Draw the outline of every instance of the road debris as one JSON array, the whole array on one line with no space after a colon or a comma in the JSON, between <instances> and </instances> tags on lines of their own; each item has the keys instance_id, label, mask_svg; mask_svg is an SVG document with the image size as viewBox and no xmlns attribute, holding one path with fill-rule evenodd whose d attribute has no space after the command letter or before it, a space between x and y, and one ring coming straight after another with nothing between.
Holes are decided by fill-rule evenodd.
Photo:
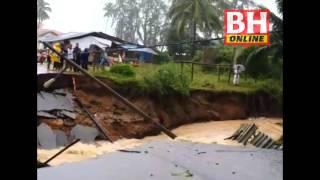
<instances>
[{"instance_id":1,"label":"road debris","mask_svg":"<svg viewBox=\"0 0 320 180\"><path fill-rule=\"evenodd\" d=\"M117 150L120 152L133 153L142 153L140 151L126 150Z\"/></svg>"},{"instance_id":2,"label":"road debris","mask_svg":"<svg viewBox=\"0 0 320 180\"><path fill-rule=\"evenodd\" d=\"M193 176L192 172L191 174L189 170L186 170L186 171L179 173L171 173L172 176L179 176L188 177L192 177Z\"/></svg>"},{"instance_id":3,"label":"road debris","mask_svg":"<svg viewBox=\"0 0 320 180\"><path fill-rule=\"evenodd\" d=\"M197 154L199 155L200 154L205 154L207 152L198 152Z\"/></svg>"},{"instance_id":4,"label":"road debris","mask_svg":"<svg viewBox=\"0 0 320 180\"><path fill-rule=\"evenodd\" d=\"M225 138L225 140L229 139L234 140L245 145L248 143L249 143L259 148L274 149L282 150L282 146L282 141L278 140L279 141L274 141L272 138L265 134L256 130L259 128L254 124L241 124L239 129L236 131L229 137ZM280 140L282 138L281 136ZM281 142L281 143L277 143L280 142Z\"/></svg>"},{"instance_id":5,"label":"road debris","mask_svg":"<svg viewBox=\"0 0 320 180\"><path fill-rule=\"evenodd\" d=\"M65 118L73 119L73 121L76 117L75 108L72 94L67 91L63 89L58 89L51 92L40 91L37 95L37 116L40 117L48 118L53 119L62 118L67 119Z\"/></svg>"},{"instance_id":6,"label":"road debris","mask_svg":"<svg viewBox=\"0 0 320 180\"><path fill-rule=\"evenodd\" d=\"M50 118L54 119L58 118L58 117L54 115L44 111L38 111L37 114L38 117Z\"/></svg>"}]
</instances>

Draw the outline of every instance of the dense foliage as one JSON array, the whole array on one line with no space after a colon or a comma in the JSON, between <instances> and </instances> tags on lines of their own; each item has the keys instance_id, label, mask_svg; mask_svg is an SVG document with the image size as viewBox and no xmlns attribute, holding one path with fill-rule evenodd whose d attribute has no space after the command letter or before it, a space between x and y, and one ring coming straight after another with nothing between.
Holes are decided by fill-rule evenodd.
<instances>
[{"instance_id":1,"label":"dense foliage","mask_svg":"<svg viewBox=\"0 0 320 180\"><path fill-rule=\"evenodd\" d=\"M110 72L121 75L128 77L130 77L135 76L135 72L130 65L124 64L117 64L113 65L110 69Z\"/></svg>"},{"instance_id":2,"label":"dense foliage","mask_svg":"<svg viewBox=\"0 0 320 180\"><path fill-rule=\"evenodd\" d=\"M190 87L190 79L185 75L187 74L181 74L178 66L174 64L170 63L162 65L161 66L155 73L145 77L145 82L147 86L150 91L158 93L160 95L171 95L176 94L185 95L189 95Z\"/></svg>"}]
</instances>

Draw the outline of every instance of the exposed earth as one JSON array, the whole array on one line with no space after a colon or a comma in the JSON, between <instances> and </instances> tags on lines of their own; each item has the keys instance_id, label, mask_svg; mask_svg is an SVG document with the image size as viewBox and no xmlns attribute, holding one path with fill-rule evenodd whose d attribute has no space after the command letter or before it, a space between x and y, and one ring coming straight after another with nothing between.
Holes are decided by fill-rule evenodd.
<instances>
[{"instance_id":1,"label":"exposed earth","mask_svg":"<svg viewBox=\"0 0 320 180\"><path fill-rule=\"evenodd\" d=\"M221 92L197 90L193 90L190 97L170 96L160 98L153 94L142 94L131 88L125 88L116 86L106 79L101 79L140 108L149 115L169 129L179 137L174 140L171 140L166 136L152 123L143 119L143 118L106 92L95 83L82 76L71 74L65 74L56 81L51 90L56 89L65 89L81 100L86 108L90 111L103 127L106 131L109 137L115 142L111 143L98 137L95 142L87 144L79 142L49 163L53 166L71 162L75 162L98 157L104 154L116 151L120 149L129 149L158 140L172 141L184 141L208 144L217 144L243 147L243 145L231 140L223 140L231 135L239 128L242 123L255 123L261 132L268 134L272 139L277 140L282 136L282 121L281 110L277 101L269 94L261 92L248 94L235 92ZM96 127L84 112L77 112L76 118L70 125L66 125L66 121L59 119L38 118L38 122L47 124L51 128L55 130L62 130L68 136L72 128L76 124L93 127ZM47 149L38 149L38 159L43 162L60 150L62 147L49 150ZM47 74L46 70L43 67L38 76L38 91L43 90L42 86L44 82L55 76L54 73Z\"/></svg>"}]
</instances>

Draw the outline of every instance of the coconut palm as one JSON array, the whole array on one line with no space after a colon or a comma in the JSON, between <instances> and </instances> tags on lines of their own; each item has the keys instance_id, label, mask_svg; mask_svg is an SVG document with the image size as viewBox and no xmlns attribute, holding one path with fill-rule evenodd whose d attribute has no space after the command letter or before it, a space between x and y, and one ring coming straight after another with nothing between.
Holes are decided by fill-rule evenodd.
<instances>
[{"instance_id":1,"label":"coconut palm","mask_svg":"<svg viewBox=\"0 0 320 180\"><path fill-rule=\"evenodd\" d=\"M247 56L247 63L249 63L253 61L262 57L272 56L272 60L271 62L272 64L276 64L282 67L283 61L283 21L282 19L271 12L270 15L270 20L272 24L272 33L270 37L271 45L269 46L265 46L258 48ZM282 15L283 8L282 10L283 1L281 0L277 0L278 10ZM261 9L264 9L264 6L260 6ZM281 75L280 73L281 77L282 79L282 73Z\"/></svg>"},{"instance_id":2,"label":"coconut palm","mask_svg":"<svg viewBox=\"0 0 320 180\"><path fill-rule=\"evenodd\" d=\"M281 13L282 15L283 11L283 0L276 0L277 4L277 6L279 13Z\"/></svg>"},{"instance_id":3,"label":"coconut palm","mask_svg":"<svg viewBox=\"0 0 320 180\"><path fill-rule=\"evenodd\" d=\"M51 8L49 7L49 3L48 3L43 0L37 0L37 24L38 28L39 26L44 20L49 19L48 11L49 12L51 12Z\"/></svg>"},{"instance_id":4,"label":"coconut palm","mask_svg":"<svg viewBox=\"0 0 320 180\"><path fill-rule=\"evenodd\" d=\"M178 36L182 35L187 28L192 29L192 33L193 41L197 40L196 39L197 33L198 28L201 32L210 31L216 31L222 29L222 24L219 17L220 17L218 13L219 9L212 4L212 0L173 0L171 7L168 14L171 19L172 24L176 25L177 29L177 34Z\"/></svg>"},{"instance_id":5,"label":"coconut palm","mask_svg":"<svg viewBox=\"0 0 320 180\"><path fill-rule=\"evenodd\" d=\"M279 17L274 14L275 13L270 13L270 20L272 24L272 33L270 39L272 43L270 46L264 46L260 48L259 48L250 55L248 57L248 61L256 55L263 53L269 53L270 51L273 52L274 60L280 60L278 59L282 58L283 40L283 20Z\"/></svg>"}]
</instances>

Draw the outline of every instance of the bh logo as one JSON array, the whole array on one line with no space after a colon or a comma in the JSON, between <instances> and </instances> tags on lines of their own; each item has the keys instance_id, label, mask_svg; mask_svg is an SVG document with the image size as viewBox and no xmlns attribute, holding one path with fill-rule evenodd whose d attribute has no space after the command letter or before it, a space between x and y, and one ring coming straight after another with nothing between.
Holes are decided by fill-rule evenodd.
<instances>
[{"instance_id":1,"label":"bh logo","mask_svg":"<svg viewBox=\"0 0 320 180\"><path fill-rule=\"evenodd\" d=\"M270 45L270 35L269 30L270 14L270 10L264 9L266 10L224 10L224 45L240 45L244 46L259 45Z\"/></svg>"}]
</instances>

